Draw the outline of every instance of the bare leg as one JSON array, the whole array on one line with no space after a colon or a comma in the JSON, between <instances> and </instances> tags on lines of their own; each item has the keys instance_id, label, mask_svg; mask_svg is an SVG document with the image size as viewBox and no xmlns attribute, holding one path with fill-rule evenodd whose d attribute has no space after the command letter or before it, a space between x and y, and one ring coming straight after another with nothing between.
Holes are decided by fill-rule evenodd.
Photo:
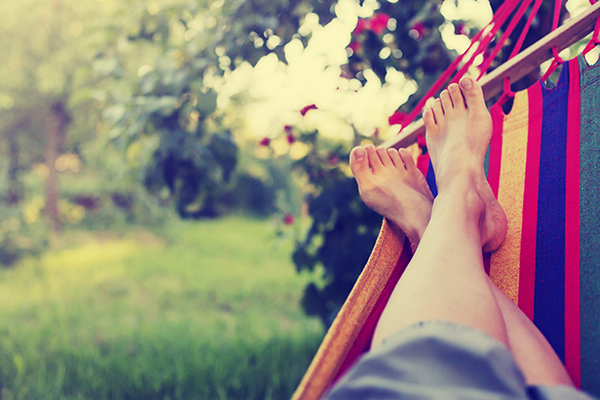
<instances>
[{"instance_id":1,"label":"bare leg","mask_svg":"<svg viewBox=\"0 0 600 400\"><path fill-rule=\"evenodd\" d=\"M543 335L527 316L490 280L491 287L504 318L511 351L518 365L525 375L526 381L529 385L574 385L556 353Z\"/></svg>"},{"instance_id":2,"label":"bare leg","mask_svg":"<svg viewBox=\"0 0 600 400\"><path fill-rule=\"evenodd\" d=\"M483 170L483 161L491 136L491 120L483 99L480 87L472 84L470 88L465 88L464 99L458 86L454 86L450 93L446 91L435 101L433 110L429 109L423 114L427 130L428 147L435 170L439 193L433 204L431 218L413 258L393 292L374 333L373 346L377 346L388 336L412 324L427 320L444 320L472 327L482 331L508 345L508 339L503 318L483 268L482 246L492 241L500 243L504 238L506 226L490 219L490 201L495 200L487 184Z\"/></svg>"},{"instance_id":3,"label":"bare leg","mask_svg":"<svg viewBox=\"0 0 600 400\"><path fill-rule=\"evenodd\" d=\"M505 324L508 343L518 364L524 373L528 384L542 384L546 385L565 384L572 384L561 362L545 338L528 318L497 287L490 279L486 277L489 286L494 296ZM395 206L402 209L402 215L428 215L432 212L422 212L426 208L431 208L431 196L417 196L409 192L414 191L427 194L428 190L422 187L426 184L421 174L404 173L401 179L394 180L394 172L379 176L379 172L386 167L380 167L378 171L368 169L368 161L356 158L356 153L364 154L364 149L356 148L351 158L351 166L361 188L361 195L367 205L387 217L389 209ZM423 222L422 218L412 218L399 222L392 220L404 230L412 233L413 253L429 221ZM400 150L400 159L405 165L404 170L409 171L417 170L408 152ZM389 150L390 157L395 161L396 168L399 160L394 150ZM372 148L366 157L379 156ZM396 214L394 219L398 220L398 211ZM412 209L419 210L416 214ZM397 196L400 191L403 196ZM456 87L450 89L456 91ZM387 192L385 196L380 195ZM381 154L381 149L377 151ZM388 200L392 197L393 201Z\"/></svg>"}]
</instances>

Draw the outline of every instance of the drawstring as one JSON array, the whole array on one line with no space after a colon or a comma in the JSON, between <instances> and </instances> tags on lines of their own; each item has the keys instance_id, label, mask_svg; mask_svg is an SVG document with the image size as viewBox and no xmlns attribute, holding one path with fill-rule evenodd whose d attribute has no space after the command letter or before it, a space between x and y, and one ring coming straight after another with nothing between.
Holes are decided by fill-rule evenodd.
<instances>
[{"instance_id":1,"label":"drawstring","mask_svg":"<svg viewBox=\"0 0 600 400\"><path fill-rule=\"evenodd\" d=\"M556 69L558 66L564 63L564 61L559 55L556 46L552 47L553 57L552 63L542 78L542 81L545 82Z\"/></svg>"},{"instance_id":2,"label":"drawstring","mask_svg":"<svg viewBox=\"0 0 600 400\"><path fill-rule=\"evenodd\" d=\"M588 44L587 44L582 53L584 56L597 45L600 44L600 17L598 17L592 37L592 38ZM595 4L595 0L591 0L589 1L594 1Z\"/></svg>"},{"instance_id":3,"label":"drawstring","mask_svg":"<svg viewBox=\"0 0 600 400\"><path fill-rule=\"evenodd\" d=\"M552 46L553 59L551 65L543 76L541 80L545 82L556 69L560 65L564 62L558 53L556 46ZM556 30L558 27L559 20L562 3L562 0L555 0L554 14L553 18L552 31Z\"/></svg>"},{"instance_id":4,"label":"drawstring","mask_svg":"<svg viewBox=\"0 0 600 400\"><path fill-rule=\"evenodd\" d=\"M514 98L516 93L511 90L511 88L510 81L508 77L505 77L503 82L504 90L504 91L498 102L503 105L509 98Z\"/></svg>"}]
</instances>

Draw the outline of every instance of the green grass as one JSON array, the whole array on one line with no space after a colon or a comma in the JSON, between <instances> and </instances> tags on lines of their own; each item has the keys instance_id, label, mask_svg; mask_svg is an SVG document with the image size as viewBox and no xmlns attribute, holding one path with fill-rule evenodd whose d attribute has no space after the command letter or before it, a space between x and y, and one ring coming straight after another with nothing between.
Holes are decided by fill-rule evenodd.
<instances>
[{"instance_id":1,"label":"green grass","mask_svg":"<svg viewBox=\"0 0 600 400\"><path fill-rule=\"evenodd\" d=\"M0 399L288 399L307 367L323 335L319 322L303 315L298 303L303 287L312 277L296 273L290 260L292 243L275 239L269 223L237 217L221 220L176 225L172 243L168 244L147 235L113 238L79 232L68 233L61 241L74 243L61 250L54 250L38 260L30 259L13 269L0 271Z\"/></svg>"}]
</instances>

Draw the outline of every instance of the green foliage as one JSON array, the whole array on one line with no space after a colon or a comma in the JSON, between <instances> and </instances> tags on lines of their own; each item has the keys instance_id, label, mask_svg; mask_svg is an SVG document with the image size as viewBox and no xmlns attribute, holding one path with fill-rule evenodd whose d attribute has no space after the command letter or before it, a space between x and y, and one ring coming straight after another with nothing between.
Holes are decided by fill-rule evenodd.
<instances>
[{"instance_id":1,"label":"green foliage","mask_svg":"<svg viewBox=\"0 0 600 400\"><path fill-rule=\"evenodd\" d=\"M456 55L447 48L441 37L440 26L446 21L439 11L442 0L412 1L394 3L382 2L375 15L368 20L358 21L365 27L356 29L353 34L353 47L356 49L349 58L348 67L351 76L365 82L363 70L370 67L384 83L389 68L405 73L406 77L417 83L418 89L400 109L404 113L410 112L430 87L447 67ZM393 36L393 41L383 39L385 34ZM386 57L381 56L383 49L389 50ZM387 18L392 18L393 23L389 23ZM469 25L465 25L465 30L469 31Z\"/></svg>"},{"instance_id":2,"label":"green foliage","mask_svg":"<svg viewBox=\"0 0 600 400\"><path fill-rule=\"evenodd\" d=\"M334 1L254 1L216 2L212 4L180 3L133 13L138 26L128 34L127 41L138 48L150 43L157 51L157 57L143 70L137 70L141 80L133 87L131 96L115 97L115 104L106 110L104 115L114 126L111 134L125 151L150 137L156 138L157 146L151 157L142 161L140 166L144 169L146 186L154 194L169 193L181 218L196 218L216 216L221 213L224 189L237 164L237 148L230 132L222 128L224 115L217 108L218 95L210 82L245 61L253 65L263 56L273 52L284 59L283 46L295 37L301 21L308 12L317 13L325 23L334 17L332 9ZM242 175L239 182L258 191L264 189L250 177Z\"/></svg>"},{"instance_id":3,"label":"green foliage","mask_svg":"<svg viewBox=\"0 0 600 400\"><path fill-rule=\"evenodd\" d=\"M223 219L171 225L173 243L167 244L144 231L134 231L121 238L67 230L63 238L66 248L48 253L38 260L28 260L15 269L0 271L0 301L3 305L0 321L0 377L2 399L218 399L288 399L304 373L324 334L319 322L304 315L299 306L303 286L313 277L295 273L288 256L292 247L291 241L273 241L271 224L254 220L228 217Z\"/></svg>"},{"instance_id":4,"label":"green foliage","mask_svg":"<svg viewBox=\"0 0 600 400\"><path fill-rule=\"evenodd\" d=\"M47 239L45 231L44 221L38 221L32 224L24 221L22 210L14 206L7 207L0 204L0 266L9 267L14 265L23 258L29 256L37 256L47 247Z\"/></svg>"},{"instance_id":5,"label":"green foliage","mask_svg":"<svg viewBox=\"0 0 600 400\"><path fill-rule=\"evenodd\" d=\"M242 147L240 154L240 165L231 185L226 194L226 202L233 209L257 217L266 217L278 213L299 215L301 206L301 183L297 181L297 177L293 172L293 164L289 158L283 157L256 158L252 153L254 143Z\"/></svg>"},{"instance_id":6,"label":"green foliage","mask_svg":"<svg viewBox=\"0 0 600 400\"><path fill-rule=\"evenodd\" d=\"M72 119L70 136L63 138L64 145L72 149L91 138L99 114L95 108L102 97L100 81L102 77L97 75L92 68L93 62L99 52L107 47L111 39L110 18L114 7L104 7L98 2L80 2L68 0L47 1L37 0L22 0L24 1L2 3L2 23L0 27L0 46L3 50L0 59L0 108L0 130L4 131L0 138L0 148L5 156L12 156L5 141L11 136L3 134L16 129L17 154L20 166L25 169L35 162L43 162L48 133L52 125L52 105L61 104Z\"/></svg>"},{"instance_id":7,"label":"green foliage","mask_svg":"<svg viewBox=\"0 0 600 400\"><path fill-rule=\"evenodd\" d=\"M264 217L273 214L276 208L276 192L259 178L253 176L246 173L239 173L236 178L236 183L235 188L232 193L233 201L235 205L239 210L243 210L248 212L252 215L259 217Z\"/></svg>"},{"instance_id":8,"label":"green foliage","mask_svg":"<svg viewBox=\"0 0 600 400\"><path fill-rule=\"evenodd\" d=\"M306 287L302 304L308 315L318 315L326 326L330 325L347 297L371 252L382 222L382 217L368 209L358 195L355 180L345 177L324 188L320 194L309 198L309 212L314 221L304 240L297 245L292 259L299 270L307 269L312 270L317 263L325 268L324 278L327 283L322 288L312 283Z\"/></svg>"},{"instance_id":9,"label":"green foliage","mask_svg":"<svg viewBox=\"0 0 600 400\"><path fill-rule=\"evenodd\" d=\"M295 168L301 173L306 174L311 190L307 195L306 200L309 214L312 218L312 224L303 237L297 243L292 257L298 271L313 271L318 265L323 267L323 284L310 283L305 289L302 304L308 315L319 316L325 326L329 326L337 314L365 264L375 243L382 221L381 216L366 207L360 198L357 185L349 170L348 157L350 149L349 143L331 141L319 136L317 132L298 134L296 140L306 144L310 149L306 156L295 162Z\"/></svg>"}]
</instances>

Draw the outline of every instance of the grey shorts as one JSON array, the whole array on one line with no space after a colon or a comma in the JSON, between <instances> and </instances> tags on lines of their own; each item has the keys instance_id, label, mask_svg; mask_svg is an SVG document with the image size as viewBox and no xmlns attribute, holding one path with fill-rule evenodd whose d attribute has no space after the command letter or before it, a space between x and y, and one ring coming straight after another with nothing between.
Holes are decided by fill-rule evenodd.
<instances>
[{"instance_id":1,"label":"grey shorts","mask_svg":"<svg viewBox=\"0 0 600 400\"><path fill-rule=\"evenodd\" d=\"M566 400L593 400L591 396L568 386L528 386L510 351L506 346L482 332L472 328L447 322L427 321L406 328L389 337L382 345L364 355L334 386L326 396L325 400L384 399L441 399L448 400L457 399Z\"/></svg>"}]
</instances>

